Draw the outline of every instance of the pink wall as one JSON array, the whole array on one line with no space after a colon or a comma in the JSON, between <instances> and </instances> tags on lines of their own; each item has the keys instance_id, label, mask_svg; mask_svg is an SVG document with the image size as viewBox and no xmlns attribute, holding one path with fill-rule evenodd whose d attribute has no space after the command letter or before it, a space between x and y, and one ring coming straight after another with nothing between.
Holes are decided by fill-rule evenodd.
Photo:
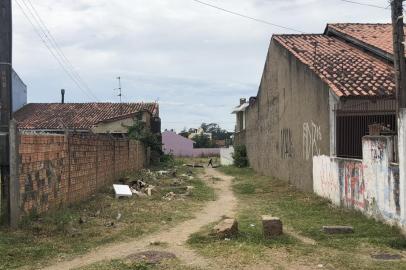
<instances>
[{"instance_id":1,"label":"pink wall","mask_svg":"<svg viewBox=\"0 0 406 270\"><path fill-rule=\"evenodd\" d=\"M183 137L179 135L174 132L166 131L162 133L163 150L165 154L171 154L178 157L184 157L219 156L220 154L220 148L198 149L194 149L193 146L194 142L191 140Z\"/></svg>"}]
</instances>

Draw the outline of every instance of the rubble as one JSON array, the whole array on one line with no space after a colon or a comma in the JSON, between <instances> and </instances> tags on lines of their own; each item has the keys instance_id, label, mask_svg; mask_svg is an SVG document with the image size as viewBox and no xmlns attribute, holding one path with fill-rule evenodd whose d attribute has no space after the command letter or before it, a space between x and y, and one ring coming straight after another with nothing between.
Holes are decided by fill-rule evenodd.
<instances>
[{"instance_id":1,"label":"rubble","mask_svg":"<svg viewBox=\"0 0 406 270\"><path fill-rule=\"evenodd\" d=\"M217 225L212 229L211 235L216 236L222 239L226 238L230 238L234 237L238 235L238 224L237 220L228 218L223 220Z\"/></svg>"},{"instance_id":2,"label":"rubble","mask_svg":"<svg viewBox=\"0 0 406 270\"><path fill-rule=\"evenodd\" d=\"M270 239L274 238L275 236L279 236L283 234L283 225L281 221L278 217L274 217L265 215L266 216L262 216L263 232L265 238Z\"/></svg>"},{"instance_id":3,"label":"rubble","mask_svg":"<svg viewBox=\"0 0 406 270\"><path fill-rule=\"evenodd\" d=\"M162 199L169 201L170 201L176 198L176 194L174 192L170 192L168 193L164 196L163 197Z\"/></svg>"},{"instance_id":4,"label":"rubble","mask_svg":"<svg viewBox=\"0 0 406 270\"><path fill-rule=\"evenodd\" d=\"M133 188L131 188L131 192L135 195L142 198L143 197L147 197L148 195L144 193Z\"/></svg>"}]
</instances>

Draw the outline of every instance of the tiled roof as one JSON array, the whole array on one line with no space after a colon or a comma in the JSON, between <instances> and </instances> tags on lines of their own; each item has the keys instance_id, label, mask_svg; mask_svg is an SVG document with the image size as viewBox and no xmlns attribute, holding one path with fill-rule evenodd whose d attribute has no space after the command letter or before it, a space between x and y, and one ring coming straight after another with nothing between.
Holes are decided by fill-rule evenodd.
<instances>
[{"instance_id":1,"label":"tiled roof","mask_svg":"<svg viewBox=\"0 0 406 270\"><path fill-rule=\"evenodd\" d=\"M73 129L89 129L95 124L105 120L135 113L144 110L151 112L153 116L159 116L159 105L156 103L95 103L69 103L65 104L57 103L31 103L22 108L14 114L14 118L16 119L18 128L22 129L31 130L39 129L46 130L62 129L66 128Z\"/></svg>"},{"instance_id":2,"label":"tiled roof","mask_svg":"<svg viewBox=\"0 0 406 270\"><path fill-rule=\"evenodd\" d=\"M272 38L291 52L300 61L308 66L324 81L328 84L338 97L351 96L390 96L395 94L395 79L392 64L363 51L356 47L337 38L320 34L318 35L276 35Z\"/></svg>"},{"instance_id":3,"label":"tiled roof","mask_svg":"<svg viewBox=\"0 0 406 270\"><path fill-rule=\"evenodd\" d=\"M393 47L392 24L359 24L343 23L341 24L327 24L327 31L332 30L348 36L364 44L380 50L393 56Z\"/></svg>"}]
</instances>

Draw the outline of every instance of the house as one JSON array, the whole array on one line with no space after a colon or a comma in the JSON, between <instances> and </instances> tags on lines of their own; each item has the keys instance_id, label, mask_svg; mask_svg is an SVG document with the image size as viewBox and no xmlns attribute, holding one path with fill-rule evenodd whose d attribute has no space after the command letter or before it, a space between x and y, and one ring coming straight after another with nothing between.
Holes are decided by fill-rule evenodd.
<instances>
[{"instance_id":1,"label":"house","mask_svg":"<svg viewBox=\"0 0 406 270\"><path fill-rule=\"evenodd\" d=\"M307 191L313 190L313 157L323 155L357 159L361 159L363 155L362 146L362 137L369 134L369 126L375 124L383 125L389 134L397 134L395 95L395 80L393 64L392 29L391 24L328 24L323 34L274 35L271 41L257 97L250 99L248 106L243 102L234 110L237 115L236 144L246 144L250 165L258 172L286 180Z\"/></svg>"},{"instance_id":2,"label":"house","mask_svg":"<svg viewBox=\"0 0 406 270\"><path fill-rule=\"evenodd\" d=\"M17 122L17 126L21 131L64 133L66 130L78 132L101 134L114 134L119 135L128 133L128 127L132 126L136 121L141 121L145 122L147 127L151 129L155 134L160 134L161 125L159 115L159 105L156 103L62 103L32 103L23 107L14 114L14 117Z\"/></svg>"},{"instance_id":3,"label":"house","mask_svg":"<svg viewBox=\"0 0 406 270\"><path fill-rule=\"evenodd\" d=\"M173 131L163 131L162 136L163 150L165 154L170 154L174 156L180 157L185 156L191 156L193 155L194 141L177 134Z\"/></svg>"},{"instance_id":4,"label":"house","mask_svg":"<svg viewBox=\"0 0 406 270\"><path fill-rule=\"evenodd\" d=\"M188 137L189 139L193 140L194 137L198 136L203 135L207 136L211 141L212 139L212 135L211 133L207 133L201 128L197 128L199 129L192 129L191 128L190 133Z\"/></svg>"},{"instance_id":5,"label":"house","mask_svg":"<svg viewBox=\"0 0 406 270\"><path fill-rule=\"evenodd\" d=\"M27 104L27 87L18 74L13 70L12 71L12 111L14 112L18 110Z\"/></svg>"},{"instance_id":6,"label":"house","mask_svg":"<svg viewBox=\"0 0 406 270\"><path fill-rule=\"evenodd\" d=\"M167 130L162 133L163 150L165 154L169 154L178 157L199 157L220 156L220 148L194 148L195 142L192 140L175 133L174 131L169 131Z\"/></svg>"},{"instance_id":7,"label":"house","mask_svg":"<svg viewBox=\"0 0 406 270\"><path fill-rule=\"evenodd\" d=\"M245 98L241 98L239 106L238 106L233 110L232 114L236 114L236 120L235 135L238 140L233 142L237 145L244 144L245 139L246 121L246 111L249 106L249 102L248 101L247 103Z\"/></svg>"}]
</instances>

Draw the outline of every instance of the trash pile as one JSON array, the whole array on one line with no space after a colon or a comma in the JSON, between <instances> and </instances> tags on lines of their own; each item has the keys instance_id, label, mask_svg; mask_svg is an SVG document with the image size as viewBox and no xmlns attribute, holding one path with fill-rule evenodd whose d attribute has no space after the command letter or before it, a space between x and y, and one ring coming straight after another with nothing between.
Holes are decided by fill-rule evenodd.
<instances>
[{"instance_id":1,"label":"trash pile","mask_svg":"<svg viewBox=\"0 0 406 270\"><path fill-rule=\"evenodd\" d=\"M161 195L163 200L170 201L188 196L189 196L194 188L190 183L194 178L192 169L187 169L185 173L178 175L178 168L176 168L169 170L152 171L148 169L142 170L132 177L128 177L120 179L118 184L113 185L116 198L119 198L136 196L140 198L146 198L151 197L154 195Z\"/></svg>"}]
</instances>

